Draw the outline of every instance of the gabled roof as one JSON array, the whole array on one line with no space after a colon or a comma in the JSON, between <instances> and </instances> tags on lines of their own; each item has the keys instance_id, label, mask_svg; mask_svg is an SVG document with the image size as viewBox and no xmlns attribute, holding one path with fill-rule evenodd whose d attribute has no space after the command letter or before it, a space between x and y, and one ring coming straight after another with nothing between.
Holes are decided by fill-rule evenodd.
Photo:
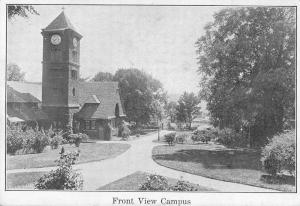
<instances>
[{"instance_id":1,"label":"gabled roof","mask_svg":"<svg viewBox=\"0 0 300 206\"><path fill-rule=\"evenodd\" d=\"M7 81L7 102L32 102L37 103L41 102L42 98L42 87L41 83L24 82L12 81Z\"/></svg>"},{"instance_id":2,"label":"gabled roof","mask_svg":"<svg viewBox=\"0 0 300 206\"><path fill-rule=\"evenodd\" d=\"M81 82L79 88L79 104L81 104L82 108L77 114L78 118L89 119L109 119L115 117L115 109L117 104L119 107L119 116L125 116L119 94L118 86L118 82ZM96 98L100 101L96 104L89 100Z\"/></svg>"},{"instance_id":3,"label":"gabled roof","mask_svg":"<svg viewBox=\"0 0 300 206\"><path fill-rule=\"evenodd\" d=\"M25 121L29 121L44 120L48 119L48 117L42 110L38 109L34 109L24 104L20 106L20 109L16 109L12 106L11 105L7 105L7 114L9 118L17 117L18 118Z\"/></svg>"},{"instance_id":4,"label":"gabled roof","mask_svg":"<svg viewBox=\"0 0 300 206\"><path fill-rule=\"evenodd\" d=\"M63 10L48 26L44 29L45 31L54 30L73 29L72 30L76 31L75 27L73 26L68 18L65 14Z\"/></svg>"},{"instance_id":5,"label":"gabled roof","mask_svg":"<svg viewBox=\"0 0 300 206\"><path fill-rule=\"evenodd\" d=\"M115 117L115 110L117 104L119 108L119 116L125 116L125 115L120 98L118 84L118 82L80 82L78 87L79 101L80 107L81 105L81 110L77 113L78 117L85 119L109 119ZM7 102L41 102L42 98L42 83L19 82L7 81ZM22 118L23 115L17 117L26 120L31 118ZM10 113L15 113L12 108L10 108ZM32 113L30 110L24 113ZM36 116L28 114L24 116Z\"/></svg>"}]
</instances>

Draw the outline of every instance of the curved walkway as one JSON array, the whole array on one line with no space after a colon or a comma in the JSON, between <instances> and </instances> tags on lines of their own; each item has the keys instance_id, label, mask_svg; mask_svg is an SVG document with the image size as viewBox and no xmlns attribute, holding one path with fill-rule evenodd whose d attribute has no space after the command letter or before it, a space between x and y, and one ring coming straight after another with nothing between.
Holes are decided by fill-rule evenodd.
<instances>
[{"instance_id":1,"label":"curved walkway","mask_svg":"<svg viewBox=\"0 0 300 206\"><path fill-rule=\"evenodd\" d=\"M156 174L178 179L181 177L185 180L196 184L222 192L279 192L279 191L252 186L216 180L171 169L161 166L154 162L152 158L152 148L159 143L153 143L153 140L157 138L157 134L152 133L135 140L123 143L127 143L131 144L131 148L115 158L96 162L85 163L73 166L77 170L83 175L84 183L84 191L94 191L98 188L135 172L140 171ZM55 168L53 167L48 167L46 168L34 168L26 169L8 170L7 173L30 172L48 171ZM161 136L168 132L166 131L161 131Z\"/></svg>"}]
</instances>

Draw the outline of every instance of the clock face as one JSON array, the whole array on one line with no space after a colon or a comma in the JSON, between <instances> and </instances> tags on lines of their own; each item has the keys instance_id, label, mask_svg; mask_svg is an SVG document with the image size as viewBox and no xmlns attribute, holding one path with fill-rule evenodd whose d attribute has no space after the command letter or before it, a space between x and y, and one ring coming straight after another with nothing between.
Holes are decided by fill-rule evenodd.
<instances>
[{"instance_id":1,"label":"clock face","mask_svg":"<svg viewBox=\"0 0 300 206\"><path fill-rule=\"evenodd\" d=\"M76 47L78 46L78 42L76 38L73 38L73 46Z\"/></svg>"},{"instance_id":2,"label":"clock face","mask_svg":"<svg viewBox=\"0 0 300 206\"><path fill-rule=\"evenodd\" d=\"M51 36L51 42L53 45L57 45L60 44L61 40L61 37L57 34L55 34Z\"/></svg>"}]
</instances>

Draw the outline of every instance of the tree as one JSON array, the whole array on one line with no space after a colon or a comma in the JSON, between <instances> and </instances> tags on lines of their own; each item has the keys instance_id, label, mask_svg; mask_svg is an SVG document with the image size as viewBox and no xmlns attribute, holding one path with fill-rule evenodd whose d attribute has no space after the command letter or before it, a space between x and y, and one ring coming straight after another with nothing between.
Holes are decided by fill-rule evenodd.
<instances>
[{"instance_id":1,"label":"tree","mask_svg":"<svg viewBox=\"0 0 300 206\"><path fill-rule=\"evenodd\" d=\"M24 81L25 73L23 72L21 72L21 68L18 65L10 63L10 64L7 65L7 81Z\"/></svg>"},{"instance_id":2,"label":"tree","mask_svg":"<svg viewBox=\"0 0 300 206\"><path fill-rule=\"evenodd\" d=\"M157 92L162 89L162 84L157 80L153 78L149 75L137 69L119 69L114 76L114 81L119 81L120 94L126 113L128 120L136 122L137 126L144 124L149 123L151 119L155 113L155 109L158 109L154 105L154 101L162 102L166 97L165 92Z\"/></svg>"},{"instance_id":3,"label":"tree","mask_svg":"<svg viewBox=\"0 0 300 206\"><path fill-rule=\"evenodd\" d=\"M199 99L193 92L191 93L184 92L184 93L180 98L178 101L178 104L176 108L177 112L177 120L180 122L184 122L189 124L189 128L191 128L191 124L196 115L199 114L200 109L198 105L199 105L200 102Z\"/></svg>"},{"instance_id":4,"label":"tree","mask_svg":"<svg viewBox=\"0 0 300 206\"><path fill-rule=\"evenodd\" d=\"M222 127L228 127L238 130L244 127L245 122L250 129L252 138L258 138L264 141L264 137L271 136L283 130L284 123L286 120L295 118L294 108L295 94L295 8L253 7L245 7L236 9L224 9L214 15L214 22L208 24L205 28L206 34L200 38L196 42L199 65L199 71L202 75L201 84L202 87L201 96L208 101L208 109L211 114L214 125Z\"/></svg>"},{"instance_id":5,"label":"tree","mask_svg":"<svg viewBox=\"0 0 300 206\"><path fill-rule=\"evenodd\" d=\"M28 18L30 13L31 14L39 15L39 13L35 10L33 6L25 5L9 5L7 8L8 18L11 19L17 15L18 16L20 16L24 18Z\"/></svg>"},{"instance_id":6,"label":"tree","mask_svg":"<svg viewBox=\"0 0 300 206\"><path fill-rule=\"evenodd\" d=\"M99 72L93 77L92 81L99 81L101 82L106 81L113 81L114 75L108 72Z\"/></svg>"},{"instance_id":7,"label":"tree","mask_svg":"<svg viewBox=\"0 0 300 206\"><path fill-rule=\"evenodd\" d=\"M170 117L170 121L173 122L175 122L176 118L176 111L177 103L173 101L169 102L168 102L165 107L165 110L168 117Z\"/></svg>"}]
</instances>

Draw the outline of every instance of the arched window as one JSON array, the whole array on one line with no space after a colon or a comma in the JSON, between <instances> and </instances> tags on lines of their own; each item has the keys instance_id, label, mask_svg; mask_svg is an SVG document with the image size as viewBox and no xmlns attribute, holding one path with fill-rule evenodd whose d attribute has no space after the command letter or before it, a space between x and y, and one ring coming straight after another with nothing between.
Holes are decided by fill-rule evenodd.
<instances>
[{"instance_id":1,"label":"arched window","mask_svg":"<svg viewBox=\"0 0 300 206\"><path fill-rule=\"evenodd\" d=\"M119 117L119 104L117 103L115 107L115 116L118 117Z\"/></svg>"},{"instance_id":2,"label":"arched window","mask_svg":"<svg viewBox=\"0 0 300 206\"><path fill-rule=\"evenodd\" d=\"M76 93L75 95L75 88L73 88L72 91L73 96L75 97Z\"/></svg>"}]
</instances>

